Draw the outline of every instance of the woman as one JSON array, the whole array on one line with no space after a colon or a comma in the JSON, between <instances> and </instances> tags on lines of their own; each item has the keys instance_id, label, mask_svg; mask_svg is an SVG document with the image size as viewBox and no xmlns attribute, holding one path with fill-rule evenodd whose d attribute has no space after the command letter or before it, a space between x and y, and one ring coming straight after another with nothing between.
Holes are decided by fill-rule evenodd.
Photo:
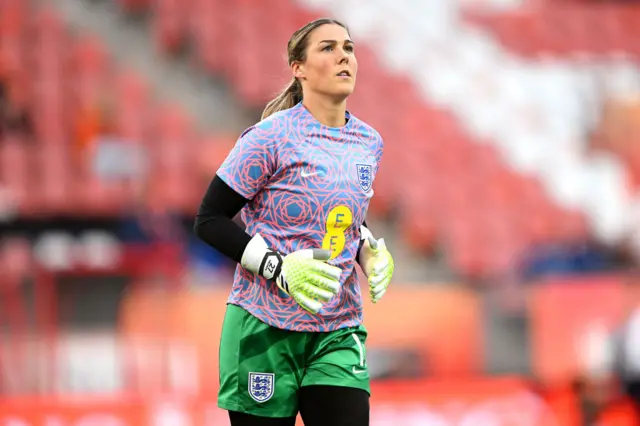
<instances>
[{"instance_id":1,"label":"woman","mask_svg":"<svg viewBox=\"0 0 640 426\"><path fill-rule=\"evenodd\" d=\"M195 232L205 242L239 263L227 307L220 345L220 379L219 406L229 411L232 426L292 426L299 411L306 425L369 425L369 380L364 345L368 334L362 324L362 301L355 265L358 261L369 281L371 299L376 303L388 288L395 265L382 239L376 241L365 225L365 215L373 193L372 184L382 158L383 142L378 132L345 110L347 97L353 92L358 68L353 43L345 25L329 18L312 22L295 32L288 43L288 61L294 78L287 88L266 107L261 121L244 132L210 184L196 219ZM247 230L242 229L231 220L241 210Z\"/></svg>"}]
</instances>

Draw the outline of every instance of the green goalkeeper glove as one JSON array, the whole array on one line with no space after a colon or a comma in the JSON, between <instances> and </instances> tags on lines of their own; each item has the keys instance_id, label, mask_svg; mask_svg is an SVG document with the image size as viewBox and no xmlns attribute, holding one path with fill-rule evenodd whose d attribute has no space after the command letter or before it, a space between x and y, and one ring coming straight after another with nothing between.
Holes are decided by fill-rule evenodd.
<instances>
[{"instance_id":1,"label":"green goalkeeper glove","mask_svg":"<svg viewBox=\"0 0 640 426\"><path fill-rule=\"evenodd\" d=\"M248 244L242 256L241 265L247 269L270 280L274 280L279 288L292 297L304 309L315 314L340 291L340 283L341 269L325 262L330 259L331 251L319 249L307 249L296 251L286 256L269 248L263 238L258 233Z\"/></svg>"},{"instance_id":2,"label":"green goalkeeper glove","mask_svg":"<svg viewBox=\"0 0 640 426\"><path fill-rule=\"evenodd\" d=\"M364 272L368 279L370 297L373 303L377 303L385 293L391 281L395 267L393 259L385 244L384 239L375 240L371 232L365 227L361 225L361 238L365 241L360 251L359 258L360 264Z\"/></svg>"}]
</instances>

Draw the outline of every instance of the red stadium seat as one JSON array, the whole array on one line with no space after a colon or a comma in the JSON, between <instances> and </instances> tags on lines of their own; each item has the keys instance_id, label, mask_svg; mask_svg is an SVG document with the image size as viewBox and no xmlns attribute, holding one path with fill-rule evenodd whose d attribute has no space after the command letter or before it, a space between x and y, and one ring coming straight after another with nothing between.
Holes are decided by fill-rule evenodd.
<instances>
[{"instance_id":1,"label":"red stadium seat","mask_svg":"<svg viewBox=\"0 0 640 426\"><path fill-rule=\"evenodd\" d=\"M198 145L194 145L193 150L194 155L200 170L206 175L213 176L226 158L236 142L236 138L232 136L216 135L208 135L199 140Z\"/></svg>"},{"instance_id":2,"label":"red stadium seat","mask_svg":"<svg viewBox=\"0 0 640 426\"><path fill-rule=\"evenodd\" d=\"M77 98L77 105L81 107L93 106L104 98L105 88L111 85L107 79L109 58L105 48L99 39L88 35L75 40L70 49L71 58L70 65L70 70L73 76L67 90L75 95L76 99L68 99L75 103Z\"/></svg>"},{"instance_id":3,"label":"red stadium seat","mask_svg":"<svg viewBox=\"0 0 640 426\"><path fill-rule=\"evenodd\" d=\"M154 13L152 22L154 35L159 51L164 52L174 53L181 48L187 35L187 13L188 7L186 7L178 0L153 0L152 7Z\"/></svg>"},{"instance_id":4,"label":"red stadium seat","mask_svg":"<svg viewBox=\"0 0 640 426\"><path fill-rule=\"evenodd\" d=\"M153 185L151 197L163 200L173 207L182 210L195 206L197 202L193 193L198 192L198 196L202 195L199 187L195 188L191 183L197 172L194 167L197 163L197 153L194 149L196 140L191 121L182 109L174 105L163 105L156 111L154 129L149 146L149 159L152 165L151 178Z\"/></svg>"},{"instance_id":5,"label":"red stadium seat","mask_svg":"<svg viewBox=\"0 0 640 426\"><path fill-rule=\"evenodd\" d=\"M233 15L227 12L231 4L222 0L194 0L195 2L192 11L195 15L190 20L191 24L196 26L193 32L199 62L203 65L205 70L212 72L221 73L225 71L228 62L231 58L233 50L233 44L225 41L225 36L231 33L235 24Z\"/></svg>"},{"instance_id":6,"label":"red stadium seat","mask_svg":"<svg viewBox=\"0 0 640 426\"><path fill-rule=\"evenodd\" d=\"M18 238L14 237L12 238L0 239L0 272L0 278L2 282L1 286L7 284L7 278L20 277L29 272L33 264L31 243L25 238Z\"/></svg>"},{"instance_id":7,"label":"red stadium seat","mask_svg":"<svg viewBox=\"0 0 640 426\"><path fill-rule=\"evenodd\" d=\"M506 267L513 253L528 242L557 237L561 229L552 229L565 214L550 201L541 187L509 169L492 145L469 137L454 114L425 103L409 78L389 71L378 59L378 52L366 46L358 46L358 57L361 68L358 89L348 106L357 116L372 124L385 138L385 158L374 187L376 193L370 210L383 216L398 213L402 235L414 247L428 251L440 239L451 245L453 262L470 275ZM79 100L94 102L106 87L114 97L116 129L120 136L134 143L144 143L149 149L150 176L157 177L158 184L150 192L175 207L183 210L201 195L202 187L188 183L205 181L197 171L211 170L223 157L221 148L203 167L192 122L186 113L174 105L161 105L156 109L149 89L139 77L129 71L111 77L112 62L104 46L96 38L77 39L70 45L61 19L49 9L41 9L32 20L32 48L26 50L34 80L35 119L39 140L52 149L70 140L75 111L72 94L77 94ZM319 15L300 7L294 1L283 1L272 4L251 1L195 0L182 4L174 0L158 0L153 3L154 34L162 51L175 51L190 36L193 40L197 62L208 70L225 76L247 105L260 106L282 88L290 77L283 55L287 39L293 31ZM543 50L565 55L577 46L587 49L593 48L588 24L594 17L578 6L570 6L578 19L562 26L569 10L545 16L535 10L501 15L481 21L496 30L503 42L519 48L524 54L536 54ZM81 176L77 190L68 190L69 205L82 205L95 211L112 211L131 196L130 191L120 186L99 181L93 176ZM606 30L603 43L632 43L613 23ZM633 21L615 7L606 11L607 19L629 25ZM51 167L42 171L54 181L68 179ZM19 46L3 41L9 48L0 51L18 58ZM54 194L50 205L61 205L66 195ZM460 230L460 222L468 222L468 229ZM489 257L483 247L494 247ZM381 81L385 82L385 91L378 90ZM636 17L635 9L628 8L629 13ZM72 78L73 85L62 84ZM229 43L227 34L235 34Z\"/></svg>"},{"instance_id":8,"label":"red stadium seat","mask_svg":"<svg viewBox=\"0 0 640 426\"><path fill-rule=\"evenodd\" d=\"M119 182L100 181L93 173L91 160L83 157L83 151L74 149L77 107L81 105L93 106L107 94L113 97L115 129L121 137L134 143L152 142L159 158L152 158L152 173L156 166L176 183L166 181L167 189L182 207L186 207L186 194L192 197L192 192L183 188L201 187L192 183L197 158L191 144L194 136L190 120L183 112L169 106L158 115L149 114L153 101L149 88L140 77L127 70L111 79L113 63L100 39L90 35L73 38L69 37L63 21L53 7L45 6L28 10L27 3L17 0L6 0L0 3L0 68L29 83L27 87L32 98L32 110L37 142L32 155L26 155L30 148L19 141L4 141L0 156L2 160L1 179L16 199L21 209L30 214L56 213L101 214L116 212L123 203L129 203L132 196L132 188ZM178 15L179 9L189 10L178 3L166 1L162 7L172 13L164 15L163 25L171 32L173 24L178 23L183 31L187 22ZM225 2L219 2L219 10L223 10ZM198 202L191 201L191 211ZM205 22L206 27L211 27L211 21Z\"/></svg>"},{"instance_id":9,"label":"red stadium seat","mask_svg":"<svg viewBox=\"0 0 640 426\"><path fill-rule=\"evenodd\" d=\"M151 105L150 91L148 86L137 74L130 72L123 72L118 75L115 81L116 89L115 114L116 126L119 136L137 143L142 143L147 139L149 130L150 118L149 110Z\"/></svg>"},{"instance_id":10,"label":"red stadium seat","mask_svg":"<svg viewBox=\"0 0 640 426\"><path fill-rule=\"evenodd\" d=\"M18 208L22 211L28 206L28 202L29 190L32 184L32 179L30 173L32 169L29 164L32 150L23 140L15 137L7 137L0 146L0 183L7 186L9 190L11 199L15 202Z\"/></svg>"},{"instance_id":11,"label":"red stadium seat","mask_svg":"<svg viewBox=\"0 0 640 426\"><path fill-rule=\"evenodd\" d=\"M40 82L40 88L41 92L35 96L37 103L32 110L34 115L34 123L37 136L41 143L47 145L61 143L67 135L67 129L65 123L65 111L64 96L62 89L59 85L62 82L45 80Z\"/></svg>"},{"instance_id":12,"label":"red stadium seat","mask_svg":"<svg viewBox=\"0 0 640 426\"><path fill-rule=\"evenodd\" d=\"M34 186L34 192L33 196L38 211L54 213L55 214L68 214L72 212L69 208L69 191L73 176L69 151L66 146L58 144L53 144L40 147L38 150L34 164L37 165L38 175L38 185Z\"/></svg>"},{"instance_id":13,"label":"red stadium seat","mask_svg":"<svg viewBox=\"0 0 640 426\"><path fill-rule=\"evenodd\" d=\"M95 36L89 35L83 35L82 38L75 39L72 48L71 55L72 65L73 69L80 73L99 73L106 69L109 59L106 49L102 41Z\"/></svg>"},{"instance_id":14,"label":"red stadium seat","mask_svg":"<svg viewBox=\"0 0 640 426\"><path fill-rule=\"evenodd\" d=\"M33 41L36 47L41 44L50 45L55 45L66 38L66 32L63 21L57 12L50 7L40 7L36 12L33 22Z\"/></svg>"},{"instance_id":15,"label":"red stadium seat","mask_svg":"<svg viewBox=\"0 0 640 426\"><path fill-rule=\"evenodd\" d=\"M154 123L153 145L160 148L189 147L189 143L193 142L193 136L192 121L182 108L177 105L166 104L160 106L156 111L153 119Z\"/></svg>"},{"instance_id":16,"label":"red stadium seat","mask_svg":"<svg viewBox=\"0 0 640 426\"><path fill-rule=\"evenodd\" d=\"M120 6L123 11L129 14L138 14L146 11L150 8L151 0L117 0L118 5Z\"/></svg>"},{"instance_id":17,"label":"red stadium seat","mask_svg":"<svg viewBox=\"0 0 640 426\"><path fill-rule=\"evenodd\" d=\"M21 1L11 0L0 2L0 74L6 71L13 73L20 73L24 72L27 65L25 55L26 45L25 41L28 13L25 3Z\"/></svg>"},{"instance_id":18,"label":"red stadium seat","mask_svg":"<svg viewBox=\"0 0 640 426\"><path fill-rule=\"evenodd\" d=\"M202 188L193 184L194 180L192 175L182 171L159 171L152 180L147 199L147 206L157 205L170 211L175 212L184 213L191 212L195 206L199 203L204 192Z\"/></svg>"},{"instance_id":19,"label":"red stadium seat","mask_svg":"<svg viewBox=\"0 0 640 426\"><path fill-rule=\"evenodd\" d=\"M477 278L482 276L485 272L483 258L483 253L484 249L481 245L477 228L465 226L463 220L456 220L455 225L450 228L450 233L448 236L447 253L450 267L461 274L464 278Z\"/></svg>"},{"instance_id":20,"label":"red stadium seat","mask_svg":"<svg viewBox=\"0 0 640 426\"><path fill-rule=\"evenodd\" d=\"M436 197L438 190L438 183L427 180L420 181L413 179L409 179L402 189L404 194L397 200L399 209L400 230L404 241L411 247L419 251L428 251L432 248L436 241L437 235L437 221L439 217L441 203ZM430 201L426 203L422 202L426 199Z\"/></svg>"},{"instance_id":21,"label":"red stadium seat","mask_svg":"<svg viewBox=\"0 0 640 426\"><path fill-rule=\"evenodd\" d=\"M522 235L522 231L516 222L512 218L490 212L487 212L483 222L483 226L479 227L482 236L477 240L481 247L484 272L489 276L498 277L504 274L514 271L524 253L525 245L525 241Z\"/></svg>"},{"instance_id":22,"label":"red stadium seat","mask_svg":"<svg viewBox=\"0 0 640 426\"><path fill-rule=\"evenodd\" d=\"M542 1L539 7L524 9L518 12L497 14L488 19L474 19L478 24L493 31L503 44L513 51L526 56L546 53L561 57L586 53L601 56L606 56L617 51L625 51L638 56L640 52L640 31L637 24L640 9L637 5L608 3L595 5L591 4L574 3L560 7L547 1Z\"/></svg>"}]
</instances>

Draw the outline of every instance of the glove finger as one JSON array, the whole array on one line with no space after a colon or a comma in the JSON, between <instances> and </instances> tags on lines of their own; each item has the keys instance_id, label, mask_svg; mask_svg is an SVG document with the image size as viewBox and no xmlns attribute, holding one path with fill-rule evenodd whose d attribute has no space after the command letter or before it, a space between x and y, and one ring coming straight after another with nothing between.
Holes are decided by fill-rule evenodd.
<instances>
[{"instance_id":1,"label":"glove finger","mask_svg":"<svg viewBox=\"0 0 640 426\"><path fill-rule=\"evenodd\" d=\"M370 284L370 292L372 295L377 295L385 291L388 286L390 282L389 278L384 279L386 278L383 277L379 282L371 283Z\"/></svg>"},{"instance_id":2,"label":"glove finger","mask_svg":"<svg viewBox=\"0 0 640 426\"><path fill-rule=\"evenodd\" d=\"M377 250L379 246L378 241L377 242L373 236L370 236L367 238L370 246L373 250Z\"/></svg>"},{"instance_id":3,"label":"glove finger","mask_svg":"<svg viewBox=\"0 0 640 426\"><path fill-rule=\"evenodd\" d=\"M294 298L302 308L310 312L315 314L319 312L322 307L322 303L311 298L307 296L300 292L294 292L293 295Z\"/></svg>"},{"instance_id":4,"label":"glove finger","mask_svg":"<svg viewBox=\"0 0 640 426\"><path fill-rule=\"evenodd\" d=\"M388 268L389 268L391 262L389 256L385 256L383 257L382 257L374 263L373 268L373 274L375 275L380 274Z\"/></svg>"},{"instance_id":5,"label":"glove finger","mask_svg":"<svg viewBox=\"0 0 640 426\"><path fill-rule=\"evenodd\" d=\"M319 261L324 262L330 259L331 255L331 251L322 249L315 248L313 249L303 249L295 252L295 256L302 259L315 260Z\"/></svg>"},{"instance_id":6,"label":"glove finger","mask_svg":"<svg viewBox=\"0 0 640 426\"><path fill-rule=\"evenodd\" d=\"M384 289L380 292L376 294L371 294L371 299L373 303L377 303L383 296L386 292L387 289L386 288L382 288Z\"/></svg>"},{"instance_id":7,"label":"glove finger","mask_svg":"<svg viewBox=\"0 0 640 426\"><path fill-rule=\"evenodd\" d=\"M337 282L340 278L342 271L341 269L335 266L322 262L315 262L314 266L314 270L322 276L329 278Z\"/></svg>"},{"instance_id":8,"label":"glove finger","mask_svg":"<svg viewBox=\"0 0 640 426\"><path fill-rule=\"evenodd\" d=\"M317 286L309 286L304 292L306 296L311 298L325 303L330 301L336 293L328 290L324 288Z\"/></svg>"},{"instance_id":9,"label":"glove finger","mask_svg":"<svg viewBox=\"0 0 640 426\"><path fill-rule=\"evenodd\" d=\"M384 274L372 274L369 278L369 282L370 288L376 288L380 286L384 281L388 279L386 275Z\"/></svg>"},{"instance_id":10,"label":"glove finger","mask_svg":"<svg viewBox=\"0 0 640 426\"><path fill-rule=\"evenodd\" d=\"M326 290L330 292L334 295L338 293L340 286L340 282L337 280L321 276L316 276L313 281L314 285L319 288Z\"/></svg>"},{"instance_id":11,"label":"glove finger","mask_svg":"<svg viewBox=\"0 0 640 426\"><path fill-rule=\"evenodd\" d=\"M313 259L321 261L326 261L330 259L332 254L331 251L322 249L313 249Z\"/></svg>"}]
</instances>

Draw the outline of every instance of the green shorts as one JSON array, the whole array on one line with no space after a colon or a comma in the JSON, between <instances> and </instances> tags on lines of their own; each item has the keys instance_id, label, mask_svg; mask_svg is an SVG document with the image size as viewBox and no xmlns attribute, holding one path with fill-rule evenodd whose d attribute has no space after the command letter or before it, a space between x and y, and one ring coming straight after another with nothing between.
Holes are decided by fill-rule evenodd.
<instances>
[{"instance_id":1,"label":"green shorts","mask_svg":"<svg viewBox=\"0 0 640 426\"><path fill-rule=\"evenodd\" d=\"M311 385L328 385L358 388L370 392L370 381L364 345L367 337L366 329L362 326L342 329L331 332L300 332L278 329L265 324L238 306L228 305L223 324L220 346L220 385L218 404L220 408L265 417L292 417L298 414L298 388Z\"/></svg>"}]
</instances>

